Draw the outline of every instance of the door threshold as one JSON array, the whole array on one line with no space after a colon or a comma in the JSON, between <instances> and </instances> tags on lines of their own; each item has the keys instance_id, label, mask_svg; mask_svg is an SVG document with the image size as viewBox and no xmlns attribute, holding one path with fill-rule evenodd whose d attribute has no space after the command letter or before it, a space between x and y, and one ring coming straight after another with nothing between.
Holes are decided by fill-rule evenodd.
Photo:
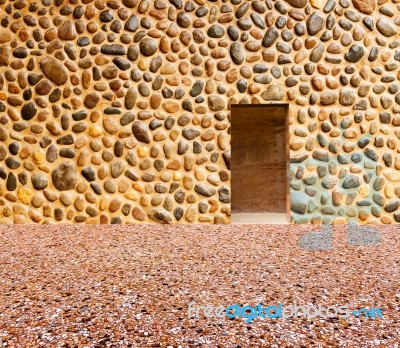
<instances>
[{"instance_id":1,"label":"door threshold","mask_svg":"<svg viewBox=\"0 0 400 348\"><path fill-rule=\"evenodd\" d=\"M286 213L232 213L231 218L231 223L234 224L289 224L288 219Z\"/></svg>"}]
</instances>

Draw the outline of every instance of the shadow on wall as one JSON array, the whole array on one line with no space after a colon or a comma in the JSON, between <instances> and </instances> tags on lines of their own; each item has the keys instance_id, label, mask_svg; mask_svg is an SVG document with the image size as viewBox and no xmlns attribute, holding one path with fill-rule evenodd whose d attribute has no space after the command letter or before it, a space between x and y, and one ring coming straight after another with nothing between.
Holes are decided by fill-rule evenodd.
<instances>
[{"instance_id":1,"label":"shadow on wall","mask_svg":"<svg viewBox=\"0 0 400 348\"><path fill-rule=\"evenodd\" d=\"M395 221L400 222L400 213L396 211L399 206L399 201L395 200L385 205L384 201L383 190L385 182L384 178L378 174L389 175L378 162L379 156L375 150L367 146L373 139L372 134L366 133L357 143L360 150L346 155L346 147L348 140L344 135L346 130L343 130L339 138L334 140L329 143L322 133L318 133L318 142L329 150L317 149L312 152L312 157L300 162L297 158L292 158L290 165L290 198L293 223L334 224L342 224L354 222L364 224L385 222L381 220L383 212L394 213ZM312 172L305 176L305 171ZM337 153L343 149L344 153ZM349 121L345 119L342 123Z\"/></svg>"}]
</instances>

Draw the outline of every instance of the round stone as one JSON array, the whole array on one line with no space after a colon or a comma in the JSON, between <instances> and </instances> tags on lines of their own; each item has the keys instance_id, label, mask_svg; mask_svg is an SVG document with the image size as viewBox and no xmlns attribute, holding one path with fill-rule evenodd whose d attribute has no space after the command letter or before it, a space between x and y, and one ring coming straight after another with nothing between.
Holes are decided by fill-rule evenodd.
<instances>
[{"instance_id":1,"label":"round stone","mask_svg":"<svg viewBox=\"0 0 400 348\"><path fill-rule=\"evenodd\" d=\"M224 28L222 26L215 24L217 25L212 25L207 31L207 35L212 38L221 38L223 35L224 37L225 32Z\"/></svg>"},{"instance_id":2,"label":"round stone","mask_svg":"<svg viewBox=\"0 0 400 348\"><path fill-rule=\"evenodd\" d=\"M77 33L75 27L71 21L65 21L58 29L58 35L60 39L65 40L73 40L77 37Z\"/></svg>"},{"instance_id":3,"label":"round stone","mask_svg":"<svg viewBox=\"0 0 400 348\"><path fill-rule=\"evenodd\" d=\"M157 44L154 39L146 38L140 42L140 51L145 57L151 56L155 54L158 48Z\"/></svg>"},{"instance_id":4,"label":"round stone","mask_svg":"<svg viewBox=\"0 0 400 348\"><path fill-rule=\"evenodd\" d=\"M134 121L132 125L132 131L136 139L141 142L148 144L150 143L150 135L149 135L147 126L144 122L140 121Z\"/></svg>"},{"instance_id":5,"label":"round stone","mask_svg":"<svg viewBox=\"0 0 400 348\"><path fill-rule=\"evenodd\" d=\"M242 44L236 42L232 44L230 48L230 54L232 59L235 64L240 65L244 62L245 57L244 50Z\"/></svg>"},{"instance_id":6,"label":"round stone","mask_svg":"<svg viewBox=\"0 0 400 348\"><path fill-rule=\"evenodd\" d=\"M138 18L134 13L128 20L125 25L125 30L132 31L130 32L135 32L139 27L139 23Z\"/></svg>"},{"instance_id":7,"label":"round stone","mask_svg":"<svg viewBox=\"0 0 400 348\"><path fill-rule=\"evenodd\" d=\"M225 102L223 98L218 96L212 96L208 97L208 105L211 111L220 111L224 109L225 107Z\"/></svg>"},{"instance_id":8,"label":"round stone","mask_svg":"<svg viewBox=\"0 0 400 348\"><path fill-rule=\"evenodd\" d=\"M48 185L48 181L47 177L40 173L37 173L33 175L31 180L32 182L33 187L37 190L41 190L45 189Z\"/></svg>"},{"instance_id":9,"label":"round stone","mask_svg":"<svg viewBox=\"0 0 400 348\"><path fill-rule=\"evenodd\" d=\"M269 28L263 38L262 43L263 46L268 47L272 46L280 35L278 30L276 28L272 27L270 28Z\"/></svg>"},{"instance_id":10,"label":"round stone","mask_svg":"<svg viewBox=\"0 0 400 348\"><path fill-rule=\"evenodd\" d=\"M49 56L40 61L40 67L46 76L52 81L59 86L65 84L68 79L68 74L66 69L62 63L55 59Z\"/></svg>"},{"instance_id":11,"label":"round stone","mask_svg":"<svg viewBox=\"0 0 400 348\"><path fill-rule=\"evenodd\" d=\"M50 81L48 80L44 80L40 82L36 85L35 89L37 94L40 95L46 95L50 93L52 89L52 85Z\"/></svg>"},{"instance_id":12,"label":"round stone","mask_svg":"<svg viewBox=\"0 0 400 348\"><path fill-rule=\"evenodd\" d=\"M306 24L307 26L307 30L310 35L315 35L324 28L325 20L323 16L318 12L314 12L308 19Z\"/></svg>"},{"instance_id":13,"label":"round stone","mask_svg":"<svg viewBox=\"0 0 400 348\"><path fill-rule=\"evenodd\" d=\"M390 37L396 35L398 32L399 31L394 23L388 19L384 18L381 18L377 21L376 26L377 28L380 33L386 37Z\"/></svg>"},{"instance_id":14,"label":"round stone","mask_svg":"<svg viewBox=\"0 0 400 348\"><path fill-rule=\"evenodd\" d=\"M37 113L37 110L34 102L29 102L22 107L21 113L22 119L28 121L35 117Z\"/></svg>"},{"instance_id":15,"label":"round stone","mask_svg":"<svg viewBox=\"0 0 400 348\"><path fill-rule=\"evenodd\" d=\"M353 45L352 45L348 53L345 54L345 58L348 62L352 63L356 63L357 62L363 57L365 53L363 47L359 45L355 44Z\"/></svg>"},{"instance_id":16,"label":"round stone","mask_svg":"<svg viewBox=\"0 0 400 348\"><path fill-rule=\"evenodd\" d=\"M76 187L77 181L77 170L72 162L66 162L61 164L53 171L52 176L52 181L55 188L60 191L70 190Z\"/></svg>"},{"instance_id":17,"label":"round stone","mask_svg":"<svg viewBox=\"0 0 400 348\"><path fill-rule=\"evenodd\" d=\"M98 94L94 92L95 93L90 93L85 97L84 104L86 108L91 109L95 108L98 103L100 100L100 98Z\"/></svg>"},{"instance_id":18,"label":"round stone","mask_svg":"<svg viewBox=\"0 0 400 348\"><path fill-rule=\"evenodd\" d=\"M102 22L106 23L110 22L115 18L110 10L106 10L102 12L101 11L99 18Z\"/></svg>"}]
</instances>

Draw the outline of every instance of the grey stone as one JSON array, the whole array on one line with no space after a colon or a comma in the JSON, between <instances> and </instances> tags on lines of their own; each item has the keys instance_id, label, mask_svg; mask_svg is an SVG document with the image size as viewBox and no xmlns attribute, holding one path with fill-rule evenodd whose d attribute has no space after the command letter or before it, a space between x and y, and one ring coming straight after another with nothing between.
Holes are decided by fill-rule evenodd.
<instances>
[{"instance_id":1,"label":"grey stone","mask_svg":"<svg viewBox=\"0 0 400 348\"><path fill-rule=\"evenodd\" d=\"M359 45L355 44L351 46L349 52L345 54L345 60L351 63L355 63L359 61L364 56L365 52L363 47Z\"/></svg>"},{"instance_id":2,"label":"grey stone","mask_svg":"<svg viewBox=\"0 0 400 348\"><path fill-rule=\"evenodd\" d=\"M62 148L64 149L60 149L59 153L60 157L69 158L74 158L75 156L75 151L73 149L69 148Z\"/></svg>"},{"instance_id":3,"label":"grey stone","mask_svg":"<svg viewBox=\"0 0 400 348\"><path fill-rule=\"evenodd\" d=\"M245 2L240 5L235 14L236 18L239 19L243 17L246 13L250 7L250 4L247 2Z\"/></svg>"},{"instance_id":4,"label":"grey stone","mask_svg":"<svg viewBox=\"0 0 400 348\"><path fill-rule=\"evenodd\" d=\"M290 207L292 212L302 215L306 213L311 199L309 196L301 192L297 192L295 191L290 193Z\"/></svg>"},{"instance_id":5,"label":"grey stone","mask_svg":"<svg viewBox=\"0 0 400 348\"><path fill-rule=\"evenodd\" d=\"M282 86L275 84L271 85L270 84L267 88L261 95L262 98L267 101L274 101L272 100L278 101L283 100L285 96L285 92Z\"/></svg>"},{"instance_id":6,"label":"grey stone","mask_svg":"<svg viewBox=\"0 0 400 348\"><path fill-rule=\"evenodd\" d=\"M321 185L326 189L331 189L335 187L337 183L337 180L334 176L330 177L321 181Z\"/></svg>"},{"instance_id":7,"label":"grey stone","mask_svg":"<svg viewBox=\"0 0 400 348\"><path fill-rule=\"evenodd\" d=\"M134 87L130 87L127 92L125 96L125 105L126 109L131 110L134 106L136 102L138 94L136 89Z\"/></svg>"},{"instance_id":8,"label":"grey stone","mask_svg":"<svg viewBox=\"0 0 400 348\"><path fill-rule=\"evenodd\" d=\"M264 73L268 71L268 66L265 64L259 64L261 63L254 65L253 70L254 73L260 74Z\"/></svg>"},{"instance_id":9,"label":"grey stone","mask_svg":"<svg viewBox=\"0 0 400 348\"><path fill-rule=\"evenodd\" d=\"M5 164L6 164L8 168L12 169L16 169L20 167L21 165L21 163L15 158L11 156L5 160Z\"/></svg>"},{"instance_id":10,"label":"grey stone","mask_svg":"<svg viewBox=\"0 0 400 348\"><path fill-rule=\"evenodd\" d=\"M239 34L240 34L238 29L237 28L233 26L229 26L227 30L228 35L232 41L237 41L239 38Z\"/></svg>"},{"instance_id":11,"label":"grey stone","mask_svg":"<svg viewBox=\"0 0 400 348\"><path fill-rule=\"evenodd\" d=\"M363 24L371 31L375 30L374 29L374 22L372 18L370 17L365 17L363 20Z\"/></svg>"},{"instance_id":12,"label":"grey stone","mask_svg":"<svg viewBox=\"0 0 400 348\"><path fill-rule=\"evenodd\" d=\"M262 41L262 45L266 47L269 47L273 45L279 36L279 32L276 28L272 27L268 29Z\"/></svg>"},{"instance_id":13,"label":"grey stone","mask_svg":"<svg viewBox=\"0 0 400 348\"><path fill-rule=\"evenodd\" d=\"M336 0L328 0L324 8L323 9L324 12L327 13L331 12L335 7L336 3Z\"/></svg>"},{"instance_id":14,"label":"grey stone","mask_svg":"<svg viewBox=\"0 0 400 348\"><path fill-rule=\"evenodd\" d=\"M310 61L315 63L319 62L322 57L323 54L325 49L323 44L319 44L318 46L314 48L310 56Z\"/></svg>"},{"instance_id":15,"label":"grey stone","mask_svg":"<svg viewBox=\"0 0 400 348\"><path fill-rule=\"evenodd\" d=\"M189 128L185 128L182 132L183 137L189 140L192 140L200 135L200 133L197 129Z\"/></svg>"},{"instance_id":16,"label":"grey stone","mask_svg":"<svg viewBox=\"0 0 400 348\"><path fill-rule=\"evenodd\" d=\"M125 166L125 162L119 160L114 162L111 165L111 175L113 178L117 178L124 172Z\"/></svg>"},{"instance_id":17,"label":"grey stone","mask_svg":"<svg viewBox=\"0 0 400 348\"><path fill-rule=\"evenodd\" d=\"M332 91L325 91L327 92L323 92L320 97L320 101L321 105L328 106L326 105L331 105L336 103L338 97L336 93Z\"/></svg>"},{"instance_id":18,"label":"grey stone","mask_svg":"<svg viewBox=\"0 0 400 348\"><path fill-rule=\"evenodd\" d=\"M111 22L114 18L114 17L111 10L105 10L100 13L99 18L102 22L106 23Z\"/></svg>"},{"instance_id":19,"label":"grey stone","mask_svg":"<svg viewBox=\"0 0 400 348\"><path fill-rule=\"evenodd\" d=\"M386 37L390 37L395 35L398 34L399 31L397 27L391 20L385 18L381 18L377 21L376 26L378 30L382 35Z\"/></svg>"},{"instance_id":20,"label":"grey stone","mask_svg":"<svg viewBox=\"0 0 400 348\"><path fill-rule=\"evenodd\" d=\"M48 180L46 176L40 173L35 173L32 177L31 179L33 187L37 190L41 190L45 189L48 185Z\"/></svg>"},{"instance_id":21,"label":"grey stone","mask_svg":"<svg viewBox=\"0 0 400 348\"><path fill-rule=\"evenodd\" d=\"M220 111L224 109L225 107L225 103L224 99L218 96L209 96L208 99L208 105L211 111Z\"/></svg>"},{"instance_id":22,"label":"grey stone","mask_svg":"<svg viewBox=\"0 0 400 348\"><path fill-rule=\"evenodd\" d=\"M267 75L258 75L254 77L254 81L261 84L269 84L272 80L271 76Z\"/></svg>"},{"instance_id":23,"label":"grey stone","mask_svg":"<svg viewBox=\"0 0 400 348\"><path fill-rule=\"evenodd\" d=\"M323 29L325 23L325 19L320 13L316 12L315 12L311 14L307 20L307 30L310 35L315 35L320 31Z\"/></svg>"},{"instance_id":24,"label":"grey stone","mask_svg":"<svg viewBox=\"0 0 400 348\"><path fill-rule=\"evenodd\" d=\"M160 208L149 210L147 214L150 219L159 223L166 224L168 224L172 222L172 219L168 213L168 211L164 209ZM182 214L183 216L183 211Z\"/></svg>"},{"instance_id":25,"label":"grey stone","mask_svg":"<svg viewBox=\"0 0 400 348\"><path fill-rule=\"evenodd\" d=\"M203 90L204 86L204 82L205 81L199 80L195 82L192 88L189 93L191 95L189 96L195 97L199 96Z\"/></svg>"},{"instance_id":26,"label":"grey stone","mask_svg":"<svg viewBox=\"0 0 400 348\"><path fill-rule=\"evenodd\" d=\"M344 88L340 91L339 96L339 103L342 104L340 105L349 106L355 103L356 97L353 90L348 88Z\"/></svg>"},{"instance_id":27,"label":"grey stone","mask_svg":"<svg viewBox=\"0 0 400 348\"><path fill-rule=\"evenodd\" d=\"M359 177L358 176L350 175L344 180L344 181L342 185L343 188L347 189L356 188L360 186L361 185L361 181Z\"/></svg>"},{"instance_id":28,"label":"grey stone","mask_svg":"<svg viewBox=\"0 0 400 348\"><path fill-rule=\"evenodd\" d=\"M235 42L230 46L230 54L232 59L235 64L240 65L244 62L244 60L245 56L243 47L241 43Z\"/></svg>"},{"instance_id":29,"label":"grey stone","mask_svg":"<svg viewBox=\"0 0 400 348\"><path fill-rule=\"evenodd\" d=\"M52 181L55 188L60 191L70 190L76 187L77 181L77 170L72 162L64 162L55 169L52 174Z\"/></svg>"},{"instance_id":30,"label":"grey stone","mask_svg":"<svg viewBox=\"0 0 400 348\"><path fill-rule=\"evenodd\" d=\"M367 157L376 162L378 161L379 157L378 153L374 150L370 148L366 148L364 151L364 153Z\"/></svg>"},{"instance_id":31,"label":"grey stone","mask_svg":"<svg viewBox=\"0 0 400 348\"><path fill-rule=\"evenodd\" d=\"M377 47L375 46L371 48L370 53L368 59L371 62L375 61L378 57L379 55L379 51Z\"/></svg>"},{"instance_id":32,"label":"grey stone","mask_svg":"<svg viewBox=\"0 0 400 348\"><path fill-rule=\"evenodd\" d=\"M81 121L87 118L88 115L86 110L81 110L83 111L79 111L72 114L72 118L76 121Z\"/></svg>"},{"instance_id":33,"label":"grey stone","mask_svg":"<svg viewBox=\"0 0 400 348\"><path fill-rule=\"evenodd\" d=\"M86 167L88 168L84 168L81 173L82 173L83 177L88 181L91 182L96 180L96 175L95 170L91 167Z\"/></svg>"},{"instance_id":34,"label":"grey stone","mask_svg":"<svg viewBox=\"0 0 400 348\"><path fill-rule=\"evenodd\" d=\"M210 197L216 194L216 189L213 188L204 184L196 184L194 190L195 188L195 192L201 195L206 197Z\"/></svg>"},{"instance_id":35,"label":"grey stone","mask_svg":"<svg viewBox=\"0 0 400 348\"><path fill-rule=\"evenodd\" d=\"M190 26L191 22L190 18L187 14L183 12L179 12L177 17L176 21L179 26L183 28L188 28Z\"/></svg>"},{"instance_id":36,"label":"grey stone","mask_svg":"<svg viewBox=\"0 0 400 348\"><path fill-rule=\"evenodd\" d=\"M66 135L61 137L57 139L57 144L64 145L70 145L74 144L75 141L73 135L71 134L66 134Z\"/></svg>"},{"instance_id":37,"label":"grey stone","mask_svg":"<svg viewBox=\"0 0 400 348\"><path fill-rule=\"evenodd\" d=\"M237 23L238 27L243 31L247 31L248 30L252 27L253 23L251 19L249 18L241 18Z\"/></svg>"},{"instance_id":38,"label":"grey stone","mask_svg":"<svg viewBox=\"0 0 400 348\"><path fill-rule=\"evenodd\" d=\"M5 170L3 169L5 168L0 167L0 178L3 179L3 180L7 178L7 174Z\"/></svg>"},{"instance_id":39,"label":"grey stone","mask_svg":"<svg viewBox=\"0 0 400 348\"><path fill-rule=\"evenodd\" d=\"M132 112L127 112L121 117L120 122L121 126L125 126L129 124L135 120L135 114Z\"/></svg>"},{"instance_id":40,"label":"grey stone","mask_svg":"<svg viewBox=\"0 0 400 348\"><path fill-rule=\"evenodd\" d=\"M170 0L168 1L178 9L182 9L183 7L182 0Z\"/></svg>"},{"instance_id":41,"label":"grey stone","mask_svg":"<svg viewBox=\"0 0 400 348\"><path fill-rule=\"evenodd\" d=\"M177 207L174 211L173 213L175 217L176 220L179 221L182 219L184 212L183 208L179 207Z\"/></svg>"},{"instance_id":42,"label":"grey stone","mask_svg":"<svg viewBox=\"0 0 400 348\"><path fill-rule=\"evenodd\" d=\"M208 208L208 204L205 202L200 202L198 206L199 211L201 214L205 214L207 212Z\"/></svg>"},{"instance_id":43,"label":"grey stone","mask_svg":"<svg viewBox=\"0 0 400 348\"><path fill-rule=\"evenodd\" d=\"M207 35L212 38L220 38L224 36L225 32L224 28L221 26L217 24L211 26L210 27L207 31Z\"/></svg>"},{"instance_id":44,"label":"grey stone","mask_svg":"<svg viewBox=\"0 0 400 348\"><path fill-rule=\"evenodd\" d=\"M177 190L174 196L175 201L180 204L182 204L184 202L186 195L185 191L181 189Z\"/></svg>"},{"instance_id":45,"label":"grey stone","mask_svg":"<svg viewBox=\"0 0 400 348\"><path fill-rule=\"evenodd\" d=\"M265 25L264 21L258 14L254 13L253 12L250 16L251 19L255 25L262 29L265 29Z\"/></svg>"},{"instance_id":46,"label":"grey stone","mask_svg":"<svg viewBox=\"0 0 400 348\"><path fill-rule=\"evenodd\" d=\"M116 55L124 55L126 54L126 50L124 46L117 44L106 44L101 47L101 51L103 54Z\"/></svg>"},{"instance_id":47,"label":"grey stone","mask_svg":"<svg viewBox=\"0 0 400 348\"><path fill-rule=\"evenodd\" d=\"M128 61L120 57L115 57L113 60L113 62L120 70L125 71L129 69L130 69L131 65Z\"/></svg>"},{"instance_id":48,"label":"grey stone","mask_svg":"<svg viewBox=\"0 0 400 348\"><path fill-rule=\"evenodd\" d=\"M219 196L219 200L224 203L230 203L231 201L231 197L230 192L228 188L224 186L222 186L218 191Z\"/></svg>"},{"instance_id":49,"label":"grey stone","mask_svg":"<svg viewBox=\"0 0 400 348\"><path fill-rule=\"evenodd\" d=\"M129 169L130 170L126 170L124 174L126 174L124 175L133 181L138 181L139 179L139 177L133 170Z\"/></svg>"},{"instance_id":50,"label":"grey stone","mask_svg":"<svg viewBox=\"0 0 400 348\"><path fill-rule=\"evenodd\" d=\"M373 196L373 201L380 206L384 206L385 200L385 199L382 195L378 193L374 193Z\"/></svg>"},{"instance_id":51,"label":"grey stone","mask_svg":"<svg viewBox=\"0 0 400 348\"><path fill-rule=\"evenodd\" d=\"M223 155L223 159L228 170L229 169L230 171L231 155L231 150L226 150L225 152L224 150L222 157Z\"/></svg>"},{"instance_id":52,"label":"grey stone","mask_svg":"<svg viewBox=\"0 0 400 348\"><path fill-rule=\"evenodd\" d=\"M237 82L237 86L238 90L240 93L244 93L246 91L247 87L247 81L243 79L241 79Z\"/></svg>"},{"instance_id":53,"label":"grey stone","mask_svg":"<svg viewBox=\"0 0 400 348\"><path fill-rule=\"evenodd\" d=\"M181 155L187 152L189 148L189 145L185 142L181 140L181 141L178 142L178 152L177 150L178 155Z\"/></svg>"},{"instance_id":54,"label":"grey stone","mask_svg":"<svg viewBox=\"0 0 400 348\"><path fill-rule=\"evenodd\" d=\"M6 187L8 191L14 191L16 189L17 185L17 180L16 176L12 173L9 173L7 179L6 183Z\"/></svg>"},{"instance_id":55,"label":"grey stone","mask_svg":"<svg viewBox=\"0 0 400 348\"><path fill-rule=\"evenodd\" d=\"M135 32L139 27L139 23L138 18L134 13L128 20L125 25L125 30L127 30L131 32Z\"/></svg>"},{"instance_id":56,"label":"grey stone","mask_svg":"<svg viewBox=\"0 0 400 348\"><path fill-rule=\"evenodd\" d=\"M386 206L384 208L385 211L391 213L397 210L400 206L400 202L399 200L395 200L386 204Z\"/></svg>"},{"instance_id":57,"label":"grey stone","mask_svg":"<svg viewBox=\"0 0 400 348\"><path fill-rule=\"evenodd\" d=\"M138 59L139 55L139 50L137 46L136 45L132 45L128 47L127 56L128 59L132 61L136 61Z\"/></svg>"}]
</instances>

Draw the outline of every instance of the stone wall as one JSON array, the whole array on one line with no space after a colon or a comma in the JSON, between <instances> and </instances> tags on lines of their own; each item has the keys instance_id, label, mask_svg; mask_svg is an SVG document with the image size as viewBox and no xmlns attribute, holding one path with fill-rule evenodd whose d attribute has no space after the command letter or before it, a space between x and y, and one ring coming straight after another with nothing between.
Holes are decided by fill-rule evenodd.
<instances>
[{"instance_id":1,"label":"stone wall","mask_svg":"<svg viewBox=\"0 0 400 348\"><path fill-rule=\"evenodd\" d=\"M290 102L291 196L294 222L344 222L348 221L393 223L400 222L400 157L398 153L400 133L399 49L399 0L359 0L217 1L195 0L122 1L64 0L12 1L0 0L0 223L7 223L137 223L141 222L182 223L226 223L230 221L230 104L249 103Z\"/></svg>"}]
</instances>

